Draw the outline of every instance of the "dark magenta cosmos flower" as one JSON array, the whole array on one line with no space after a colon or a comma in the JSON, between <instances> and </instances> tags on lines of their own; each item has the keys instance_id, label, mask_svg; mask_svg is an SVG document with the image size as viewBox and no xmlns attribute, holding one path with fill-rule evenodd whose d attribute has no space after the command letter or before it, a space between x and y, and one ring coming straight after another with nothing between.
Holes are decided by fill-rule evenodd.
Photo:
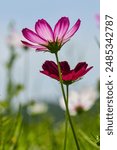
<instances>
[{"instance_id":1,"label":"dark magenta cosmos flower","mask_svg":"<svg viewBox=\"0 0 117 150\"><path fill-rule=\"evenodd\" d=\"M63 83L67 85L72 83L76 81L77 80L81 79L88 71L92 69L92 66L88 68L88 64L85 62L81 62L77 64L75 68L71 70L69 65L67 61L64 61L60 62L60 64L62 76ZM56 63L52 61L44 61L46 62L42 65L43 71L39 71L42 73L46 75L59 81L60 80L59 78L58 67Z\"/></svg>"},{"instance_id":2,"label":"dark magenta cosmos flower","mask_svg":"<svg viewBox=\"0 0 117 150\"><path fill-rule=\"evenodd\" d=\"M70 40L70 39L76 32L79 28L81 22L80 19L78 19L74 26L69 30L68 30L70 25L69 18L65 17L62 17L56 24L54 28L54 30L53 31L51 27L46 20L42 19L37 21L35 25L35 32L27 28L26 28L22 30L23 36L30 42L24 41L22 41L23 44L29 47L34 48L38 51L50 51L51 53L55 53L60 50L60 49L66 42Z\"/></svg>"}]
</instances>

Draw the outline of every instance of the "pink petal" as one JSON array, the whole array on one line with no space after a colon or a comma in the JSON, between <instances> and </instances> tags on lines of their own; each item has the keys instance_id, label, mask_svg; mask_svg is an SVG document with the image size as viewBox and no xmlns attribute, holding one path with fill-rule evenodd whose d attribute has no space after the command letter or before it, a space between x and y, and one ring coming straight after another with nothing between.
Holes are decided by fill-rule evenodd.
<instances>
[{"instance_id":1,"label":"pink petal","mask_svg":"<svg viewBox=\"0 0 117 150\"><path fill-rule=\"evenodd\" d=\"M73 79L73 77L75 73L76 72L72 71L71 72L65 75L62 75L62 79L65 81L72 81Z\"/></svg>"},{"instance_id":2,"label":"pink petal","mask_svg":"<svg viewBox=\"0 0 117 150\"><path fill-rule=\"evenodd\" d=\"M35 30L37 33L38 35L39 33L39 36L48 41L53 41L54 40L53 33L51 26L45 21L47 20L42 19L40 20L38 20L35 25Z\"/></svg>"},{"instance_id":3,"label":"pink petal","mask_svg":"<svg viewBox=\"0 0 117 150\"><path fill-rule=\"evenodd\" d=\"M70 67L67 61L63 61L59 63L61 64L60 65L62 73L62 74L66 74L66 73L70 72Z\"/></svg>"},{"instance_id":4,"label":"pink petal","mask_svg":"<svg viewBox=\"0 0 117 150\"><path fill-rule=\"evenodd\" d=\"M54 79L59 80L59 77L56 75L55 74L51 74L47 71L39 71L42 73L45 75L46 75Z\"/></svg>"},{"instance_id":5,"label":"pink petal","mask_svg":"<svg viewBox=\"0 0 117 150\"><path fill-rule=\"evenodd\" d=\"M76 32L79 28L81 23L80 19L78 19L74 26L68 31L64 37L64 42L68 41Z\"/></svg>"},{"instance_id":6,"label":"pink petal","mask_svg":"<svg viewBox=\"0 0 117 150\"><path fill-rule=\"evenodd\" d=\"M55 26L54 30L54 34L55 42L58 38L58 40L62 40L64 36L68 30L69 26L70 22L69 24L69 19L66 17L62 17L57 23Z\"/></svg>"},{"instance_id":7,"label":"pink petal","mask_svg":"<svg viewBox=\"0 0 117 150\"><path fill-rule=\"evenodd\" d=\"M85 67L86 69L88 65L86 62L81 62L79 63L78 63L74 69L75 72L78 72L80 69Z\"/></svg>"},{"instance_id":8,"label":"pink petal","mask_svg":"<svg viewBox=\"0 0 117 150\"><path fill-rule=\"evenodd\" d=\"M94 67L92 66L88 68L87 68L83 74L84 75L88 72Z\"/></svg>"},{"instance_id":9,"label":"pink petal","mask_svg":"<svg viewBox=\"0 0 117 150\"><path fill-rule=\"evenodd\" d=\"M45 62L42 66L43 70L46 71L47 71L51 74L59 75L58 72L58 66L54 63L56 62L50 61L45 61Z\"/></svg>"},{"instance_id":10,"label":"pink petal","mask_svg":"<svg viewBox=\"0 0 117 150\"><path fill-rule=\"evenodd\" d=\"M34 48L42 50L47 50L47 48L43 46L39 45L34 45L29 43L25 41L20 41L26 46L32 48Z\"/></svg>"},{"instance_id":11,"label":"pink petal","mask_svg":"<svg viewBox=\"0 0 117 150\"><path fill-rule=\"evenodd\" d=\"M85 69L86 68L81 68L79 71L74 74L73 79L74 80L76 80L80 78L84 75Z\"/></svg>"},{"instance_id":12,"label":"pink petal","mask_svg":"<svg viewBox=\"0 0 117 150\"><path fill-rule=\"evenodd\" d=\"M78 80L77 79L82 77L83 76L89 71L93 68L93 66L88 68L87 70L85 65L84 67L79 70L74 76L74 80Z\"/></svg>"},{"instance_id":13,"label":"pink petal","mask_svg":"<svg viewBox=\"0 0 117 150\"><path fill-rule=\"evenodd\" d=\"M28 40L34 43L43 44L43 45L47 45L47 41L46 41L42 39L35 33L31 30L26 28L22 30L23 36Z\"/></svg>"}]
</instances>

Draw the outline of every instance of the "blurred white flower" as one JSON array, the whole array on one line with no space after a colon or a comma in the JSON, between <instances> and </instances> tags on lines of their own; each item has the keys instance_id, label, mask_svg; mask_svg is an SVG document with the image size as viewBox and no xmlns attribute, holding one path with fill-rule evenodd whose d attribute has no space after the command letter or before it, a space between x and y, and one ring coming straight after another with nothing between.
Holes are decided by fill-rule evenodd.
<instances>
[{"instance_id":1,"label":"blurred white flower","mask_svg":"<svg viewBox=\"0 0 117 150\"><path fill-rule=\"evenodd\" d=\"M15 31L13 31L8 35L7 39L7 43L9 46L21 48L23 47L23 44L21 42L22 36Z\"/></svg>"},{"instance_id":2,"label":"blurred white flower","mask_svg":"<svg viewBox=\"0 0 117 150\"><path fill-rule=\"evenodd\" d=\"M68 104L69 110L71 115L75 115L79 112L80 113L82 111L86 111L90 109L94 104L98 97L98 93L97 92L94 88L90 87L86 88L84 88L78 92L75 91L71 91L69 94L69 100ZM64 110L66 109L65 106L65 105L63 97L59 99L61 100L59 101L60 103L61 108Z\"/></svg>"},{"instance_id":3,"label":"blurred white flower","mask_svg":"<svg viewBox=\"0 0 117 150\"><path fill-rule=\"evenodd\" d=\"M9 33L6 39L6 44L7 42L8 46L18 48L23 48L24 46L21 41L21 40L23 37L21 33L19 31L19 34L15 27L15 24L13 23L11 23L9 27Z\"/></svg>"},{"instance_id":4,"label":"blurred white flower","mask_svg":"<svg viewBox=\"0 0 117 150\"><path fill-rule=\"evenodd\" d=\"M46 104L42 103L35 103L33 104L28 106L27 111L28 114L31 115L39 114L47 112L48 108Z\"/></svg>"}]
</instances>

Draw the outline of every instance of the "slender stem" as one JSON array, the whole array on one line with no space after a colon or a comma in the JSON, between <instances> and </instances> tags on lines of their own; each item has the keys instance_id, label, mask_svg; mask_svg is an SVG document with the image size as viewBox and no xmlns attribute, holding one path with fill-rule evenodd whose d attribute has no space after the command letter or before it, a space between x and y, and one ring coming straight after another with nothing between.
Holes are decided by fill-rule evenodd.
<instances>
[{"instance_id":1,"label":"slender stem","mask_svg":"<svg viewBox=\"0 0 117 150\"><path fill-rule=\"evenodd\" d=\"M68 118L67 113L66 111L65 122L65 133L64 146L64 150L66 150L67 139L68 127ZM66 99L67 105L68 107L68 103L69 89L69 85L66 85Z\"/></svg>"},{"instance_id":2,"label":"slender stem","mask_svg":"<svg viewBox=\"0 0 117 150\"><path fill-rule=\"evenodd\" d=\"M71 127L74 138L76 144L77 150L80 150L80 148L76 135L72 122L71 118L68 107L66 98L64 89L63 82L62 78L60 65L58 57L58 55L59 54L55 53L56 59L57 62L59 75L61 88L64 100L66 108L67 116Z\"/></svg>"}]
</instances>

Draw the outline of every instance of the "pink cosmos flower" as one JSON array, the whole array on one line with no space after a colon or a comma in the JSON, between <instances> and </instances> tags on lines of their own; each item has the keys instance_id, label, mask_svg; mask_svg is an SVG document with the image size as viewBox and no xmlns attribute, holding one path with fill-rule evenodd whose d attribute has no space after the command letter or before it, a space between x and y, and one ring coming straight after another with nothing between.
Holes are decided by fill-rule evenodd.
<instances>
[{"instance_id":1,"label":"pink cosmos flower","mask_svg":"<svg viewBox=\"0 0 117 150\"><path fill-rule=\"evenodd\" d=\"M88 71L92 69L92 67L87 68L88 66L89 65L85 62L81 62L77 64L75 68L71 70L69 65L67 61L63 61L61 62L60 63L61 71L62 73L62 77L63 83L67 85L71 84L77 80L81 79ZM43 71L39 71L42 73L46 75L59 81L60 80L59 77L58 68L57 64L56 64L52 61L47 61L43 64L42 69L43 67Z\"/></svg>"},{"instance_id":2,"label":"pink cosmos flower","mask_svg":"<svg viewBox=\"0 0 117 150\"><path fill-rule=\"evenodd\" d=\"M76 32L79 28L81 22L80 19L78 19L74 26L69 30L68 30L70 25L69 18L67 17L61 17L63 18L59 19L54 28L54 30L53 31L51 27L46 20L42 19L37 21L35 25L35 32L27 28L26 28L22 30L23 36L30 42L24 41L22 41L23 44L29 47L34 48L38 51L50 51L51 53L55 53L60 50L60 49L66 42L70 40L70 39Z\"/></svg>"}]
</instances>

